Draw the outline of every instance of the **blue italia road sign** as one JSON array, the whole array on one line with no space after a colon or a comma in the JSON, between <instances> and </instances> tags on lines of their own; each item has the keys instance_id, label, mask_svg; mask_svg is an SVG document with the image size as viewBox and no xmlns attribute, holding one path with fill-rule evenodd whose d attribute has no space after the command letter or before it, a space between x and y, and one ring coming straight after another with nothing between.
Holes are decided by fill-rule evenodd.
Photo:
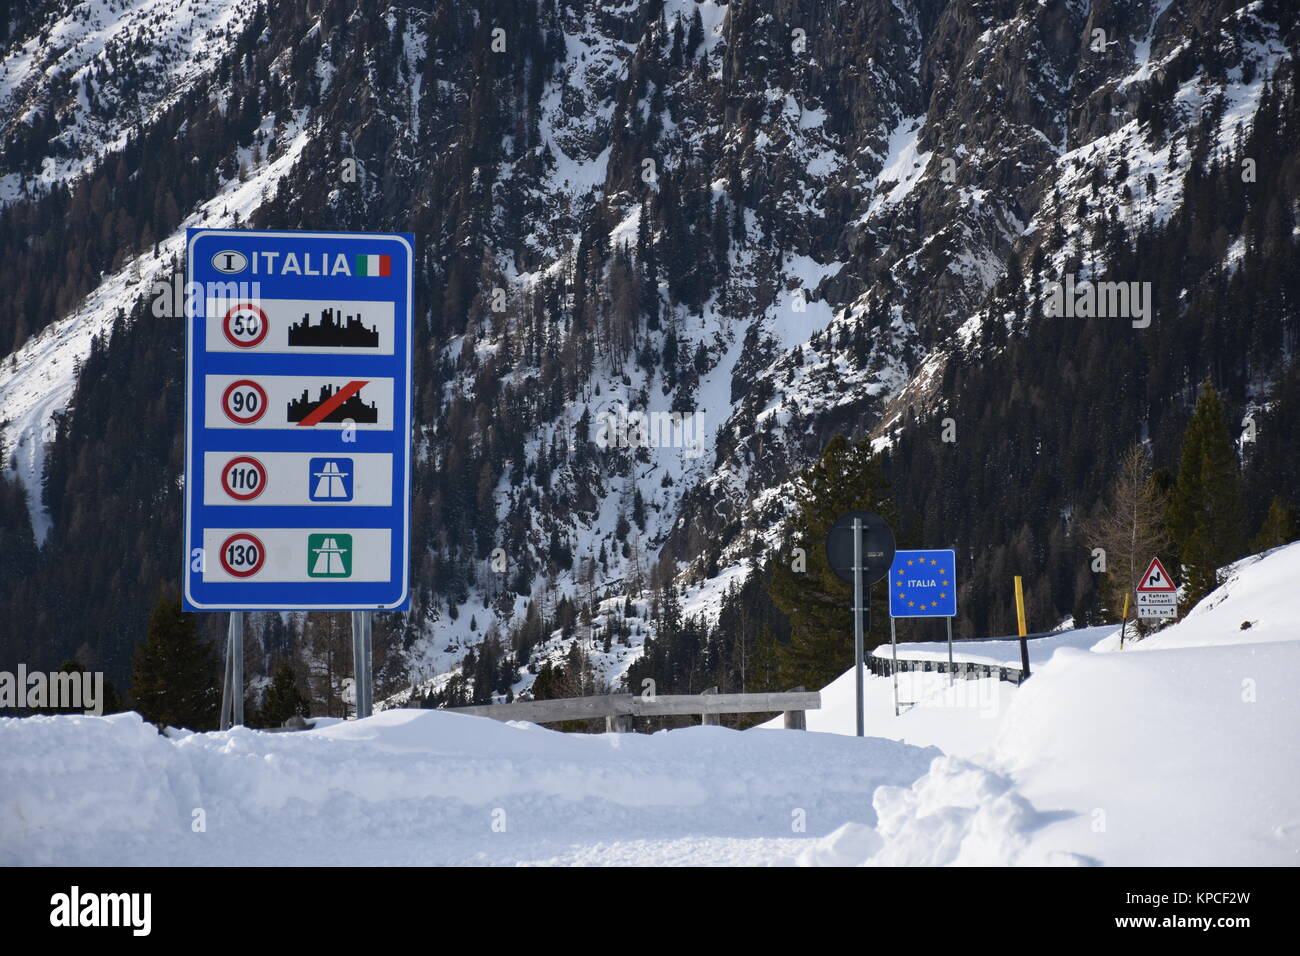
<instances>
[{"instance_id":1,"label":"blue italia road sign","mask_svg":"<svg viewBox=\"0 0 1300 956\"><path fill-rule=\"evenodd\" d=\"M946 550L913 550L897 551L889 574L891 618L922 617L953 617L957 614L956 596L955 551Z\"/></svg>"},{"instance_id":2,"label":"blue italia road sign","mask_svg":"<svg viewBox=\"0 0 1300 956\"><path fill-rule=\"evenodd\" d=\"M409 605L409 555L413 235L192 229L187 233L185 537L184 604L188 610L308 609L407 609Z\"/></svg>"}]
</instances>

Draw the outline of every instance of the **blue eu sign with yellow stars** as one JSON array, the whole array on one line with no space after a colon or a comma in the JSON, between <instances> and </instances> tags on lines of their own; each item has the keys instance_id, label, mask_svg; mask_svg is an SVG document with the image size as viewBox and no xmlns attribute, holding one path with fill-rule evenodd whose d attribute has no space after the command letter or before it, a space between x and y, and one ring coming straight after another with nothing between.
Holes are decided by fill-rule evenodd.
<instances>
[{"instance_id":1,"label":"blue eu sign with yellow stars","mask_svg":"<svg viewBox=\"0 0 1300 956\"><path fill-rule=\"evenodd\" d=\"M926 617L956 617L955 554L953 550L899 550L896 554L890 573L890 615L895 618Z\"/></svg>"}]
</instances>

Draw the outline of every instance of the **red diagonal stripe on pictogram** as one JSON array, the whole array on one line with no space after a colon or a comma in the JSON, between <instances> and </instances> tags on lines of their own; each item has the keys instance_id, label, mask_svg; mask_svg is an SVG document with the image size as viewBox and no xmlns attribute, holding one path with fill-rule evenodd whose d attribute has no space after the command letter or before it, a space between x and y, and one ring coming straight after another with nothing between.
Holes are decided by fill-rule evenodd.
<instances>
[{"instance_id":1,"label":"red diagonal stripe on pictogram","mask_svg":"<svg viewBox=\"0 0 1300 956\"><path fill-rule=\"evenodd\" d=\"M365 380L349 382L329 398L322 403L297 424L301 427L307 427L316 425L337 408L362 389L369 382Z\"/></svg>"}]
</instances>

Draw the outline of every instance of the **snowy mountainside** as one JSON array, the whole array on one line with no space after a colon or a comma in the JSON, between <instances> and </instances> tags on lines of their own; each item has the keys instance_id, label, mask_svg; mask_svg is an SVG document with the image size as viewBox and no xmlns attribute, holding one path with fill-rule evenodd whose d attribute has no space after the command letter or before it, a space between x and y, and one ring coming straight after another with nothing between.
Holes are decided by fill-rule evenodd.
<instances>
[{"instance_id":1,"label":"snowy mountainside","mask_svg":"<svg viewBox=\"0 0 1300 956\"><path fill-rule=\"evenodd\" d=\"M46 3L48 18L34 35L13 38L0 63L0 138L8 142L0 175L0 204L47 189L52 182L68 183L120 150L130 130L157 120L160 111L189 86L207 79L229 48L233 36L265 11L263 0L97 0L81 2Z\"/></svg>"},{"instance_id":2,"label":"snowy mountainside","mask_svg":"<svg viewBox=\"0 0 1300 956\"><path fill-rule=\"evenodd\" d=\"M76 309L27 341L0 366L0 405L6 425L10 463L31 494L31 520L39 542L44 540L49 530L49 516L40 499L45 449L55 438L56 417L66 408L77 385L79 367L97 340L102 342L110 338L114 322L133 308L143 295L155 295L160 282L175 299L174 264L184 258L185 229L202 224L214 227L231 227L257 206L263 193L292 167L311 132L292 121L279 130L288 143L282 153L263 164L243 182L236 176L225 182L207 205L184 218L174 234L158 242L156 250L133 257L119 272L107 277Z\"/></svg>"},{"instance_id":3,"label":"snowy mountainside","mask_svg":"<svg viewBox=\"0 0 1300 956\"><path fill-rule=\"evenodd\" d=\"M176 547L139 545L141 500L124 501L102 523L120 528L140 576L120 586L78 575L68 520L91 478L78 474L62 414L103 386L77 372L95 337L111 355L118 309L130 317L155 276L165 277L186 224L415 231L418 239L416 596L412 614L380 624L396 647L388 688L441 689L490 633L517 659L493 692L526 692L540 667L586 641L602 681L617 682L653 630L654 586L675 581L690 612L716 619L723 592L748 574L755 553L778 550L793 477L837 430L895 450L952 397L953 367L1008 316L1009 273L1044 278L1070 267L1097 276L1108 263L1100 236L1177 221L1193 138L1222 152L1247 134L1268 82L1291 74L1295 20L1274 2L988 4L957 0L730 2L555 3L550 0L488 0L472 5L274 0L258 5L152 0L50 4L44 22L30 21L5 55L0 113L7 139L3 200L26 211L56 181L75 191L112 167L128 129L172 135L158 123L209 130L220 168L175 215L154 215L95 289L0 361L0 418L8 472L27 488L34 529L47 546L48 606L71 594L86 620L32 628L31 656L65 656L86 646L120 676ZM600 447L601 416L637 413L688 416L686 438ZM897 466L896 485L919 487L932 451ZM124 635L105 638L92 622L110 605ZM561 602L592 607L597 622L562 621ZM616 615L631 631L604 653L600 638ZM159 460L159 496L176 485L175 463ZM128 46L148 77L113 66ZM943 534L965 528L970 514L944 514ZM95 440L105 448L130 439L121 425ZM1051 356L1050 329L1024 333ZM1014 513L1013 502L984 502L977 512ZM343 160L356 160L358 182L339 176ZM1082 497L1083 477L1064 479Z\"/></svg>"}]
</instances>

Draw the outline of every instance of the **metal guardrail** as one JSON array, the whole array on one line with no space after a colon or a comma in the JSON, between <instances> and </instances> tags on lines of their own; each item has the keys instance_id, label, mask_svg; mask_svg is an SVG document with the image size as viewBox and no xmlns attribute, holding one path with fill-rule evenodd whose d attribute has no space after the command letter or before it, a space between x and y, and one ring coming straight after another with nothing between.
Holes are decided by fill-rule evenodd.
<instances>
[{"instance_id":1,"label":"metal guardrail","mask_svg":"<svg viewBox=\"0 0 1300 956\"><path fill-rule=\"evenodd\" d=\"M954 676L969 680L974 679L995 677L1000 680L1018 685L1025 680L1021 668L1002 665L958 661L953 663L951 670ZM945 673L949 672L948 662L944 660L910 659L899 659L896 663L899 672L915 671ZM867 668L875 676L891 676L894 672L894 661L889 658L867 656Z\"/></svg>"},{"instance_id":2,"label":"metal guardrail","mask_svg":"<svg viewBox=\"0 0 1300 956\"><path fill-rule=\"evenodd\" d=\"M491 718L502 721L519 720L542 723L605 718L607 732L630 732L632 718L640 716L684 716L699 715L703 724L717 724L720 714L782 712L785 716L785 728L806 730L805 711L822 707L820 693L804 691L800 688L789 692L725 694L710 692L693 695L647 695L619 694L446 708L449 712Z\"/></svg>"},{"instance_id":3,"label":"metal guardrail","mask_svg":"<svg viewBox=\"0 0 1300 956\"><path fill-rule=\"evenodd\" d=\"M958 644L963 645L978 643L1001 642L1019 642L1019 635L999 635L982 637L967 637L959 639ZM1031 641L1043 638L1058 636L1063 632L1058 630L1050 631L1027 633L1026 640Z\"/></svg>"},{"instance_id":4,"label":"metal guardrail","mask_svg":"<svg viewBox=\"0 0 1300 956\"><path fill-rule=\"evenodd\" d=\"M954 662L952 669L954 676L964 679L974 679L996 677L1000 680L1018 685L1025 680L1021 667L973 662ZM899 659L897 663L899 673L913 671L947 673L950 668L946 660ZM867 654L867 668L874 676L890 676L894 673L892 659L888 657L878 657L873 654ZM964 645L999 642L1017 642L1020 638L1016 635L964 638L958 643ZM1059 635L1060 631L1045 631L1026 634L1026 640L1030 641Z\"/></svg>"},{"instance_id":5,"label":"metal guardrail","mask_svg":"<svg viewBox=\"0 0 1300 956\"><path fill-rule=\"evenodd\" d=\"M310 720L306 720L299 716L294 716L286 720L280 727L262 728L262 732L272 733L293 732L309 730L314 728L315 722Z\"/></svg>"}]
</instances>

